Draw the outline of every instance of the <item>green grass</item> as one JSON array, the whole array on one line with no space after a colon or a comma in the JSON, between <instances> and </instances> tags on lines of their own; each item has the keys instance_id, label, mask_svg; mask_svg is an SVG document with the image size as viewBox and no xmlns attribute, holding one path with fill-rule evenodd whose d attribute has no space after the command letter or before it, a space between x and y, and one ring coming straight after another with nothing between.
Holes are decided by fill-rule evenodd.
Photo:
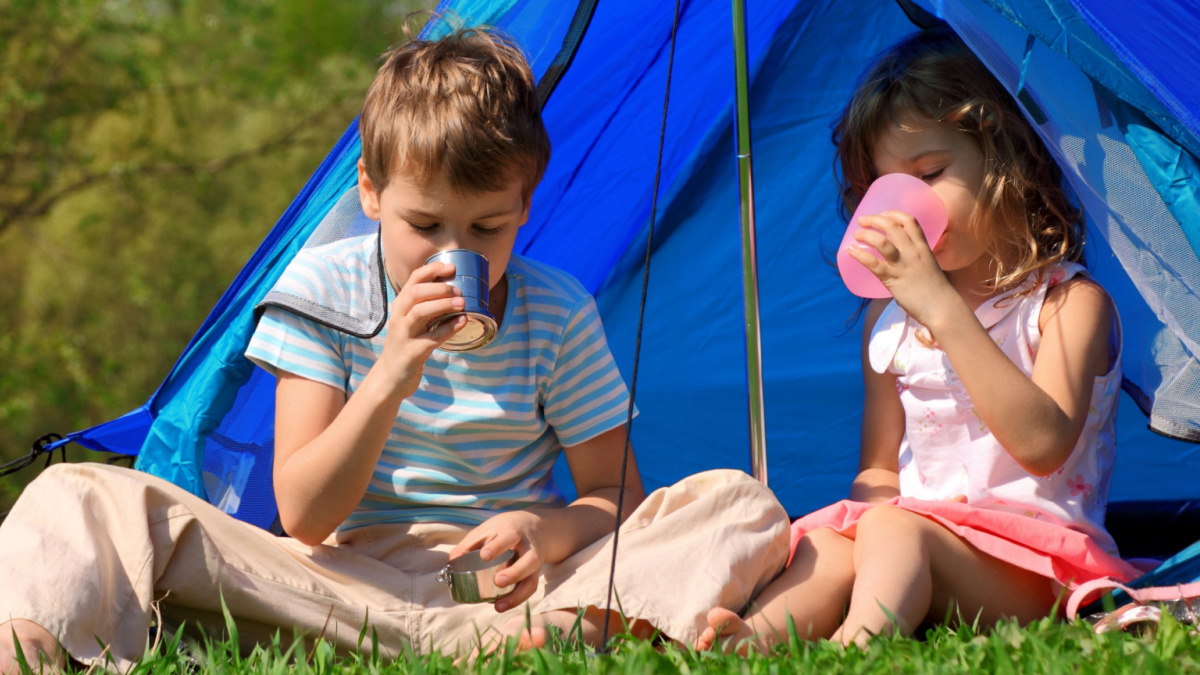
<instances>
[{"instance_id":1,"label":"green grass","mask_svg":"<svg viewBox=\"0 0 1200 675\"><path fill-rule=\"evenodd\" d=\"M621 674L657 673L750 675L803 672L822 673L1138 673L1200 672L1200 638L1189 628L1166 617L1155 635L1095 634L1084 623L1066 624L1048 619L1024 628L1008 623L982 633L965 626L957 629L942 627L928 632L923 640L888 637L875 639L866 650L841 649L828 642L807 643L796 639L778 646L771 654L746 657L668 648L662 649L644 641L618 640L610 654L600 654L557 640L552 648L526 652L504 649L472 664L459 666L450 657L437 654L386 659L364 653L338 654L328 642L318 642L311 649L282 647L280 641L259 646L249 653L239 653L235 637L224 641L204 640L189 642L177 635L167 637L141 661L130 674L149 675L228 673L309 675L344 674L392 675L458 673L524 673L554 675L586 672Z\"/></svg>"}]
</instances>

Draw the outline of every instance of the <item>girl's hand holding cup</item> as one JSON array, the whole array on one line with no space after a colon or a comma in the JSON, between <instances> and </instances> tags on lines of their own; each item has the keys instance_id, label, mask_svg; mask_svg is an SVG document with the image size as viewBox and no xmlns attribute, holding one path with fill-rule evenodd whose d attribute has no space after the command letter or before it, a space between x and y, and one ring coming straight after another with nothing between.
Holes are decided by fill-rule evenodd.
<instances>
[{"instance_id":1,"label":"girl's hand holding cup","mask_svg":"<svg viewBox=\"0 0 1200 675\"><path fill-rule=\"evenodd\" d=\"M893 297L916 320L921 321L921 305L928 303L937 295L938 287L947 281L931 251L946 229L948 218L946 208L934 190L919 178L906 174L895 173L882 176L871 184L855 211L845 232L837 256L838 270L848 289L857 296L871 299Z\"/></svg>"}]
</instances>

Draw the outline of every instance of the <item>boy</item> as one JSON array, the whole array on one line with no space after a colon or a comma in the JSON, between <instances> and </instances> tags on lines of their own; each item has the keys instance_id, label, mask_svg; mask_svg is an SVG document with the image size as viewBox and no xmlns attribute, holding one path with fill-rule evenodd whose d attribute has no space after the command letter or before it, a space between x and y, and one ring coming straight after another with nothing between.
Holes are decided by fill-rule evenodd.
<instances>
[{"instance_id":1,"label":"boy","mask_svg":"<svg viewBox=\"0 0 1200 675\"><path fill-rule=\"evenodd\" d=\"M15 630L27 653L100 659L97 636L122 670L142 653L153 601L161 599L166 619L220 626L223 601L246 641L266 639L282 625L352 650L366 625L387 653L432 647L459 653L513 635L532 645L544 643L546 624L569 630L583 608L582 637L593 644L600 640L624 445L628 394L608 350L593 301L575 280L558 270L511 254L518 228L527 220L531 196L550 156L529 68L515 45L484 31L466 28L438 41L413 41L389 52L367 96L360 121L363 147L357 194L364 215L380 222L378 233L303 250L273 290L246 355L277 376L274 482L284 539L240 523L170 484L139 473L104 467L57 467L32 484L0 532L0 575L37 568L49 547L77 548L70 563L21 587L13 600L0 600L0 634L0 673ZM617 588L628 621L644 635L655 629L690 643L712 605L738 609L782 567L787 548L787 516L767 490L739 472L708 472L644 498L635 462L628 463ZM473 249L490 259L490 310L500 324L494 342L472 352L452 353L436 349L464 326L461 320L430 325L463 306L460 291L444 282L454 266L423 263L434 252L457 248ZM496 585L516 587L493 605L455 605L436 574L449 560L477 548L486 561L513 550L516 560L495 575ZM566 505L552 483L551 466L564 451L580 498ZM368 331L347 330L377 291L387 304L386 317ZM45 601L49 588L81 588L66 607ZM41 520L51 499L67 505L52 523ZM49 546L32 544L47 528L56 531ZM680 574L701 561L706 569L693 580ZM534 625L524 625L527 602Z\"/></svg>"}]
</instances>

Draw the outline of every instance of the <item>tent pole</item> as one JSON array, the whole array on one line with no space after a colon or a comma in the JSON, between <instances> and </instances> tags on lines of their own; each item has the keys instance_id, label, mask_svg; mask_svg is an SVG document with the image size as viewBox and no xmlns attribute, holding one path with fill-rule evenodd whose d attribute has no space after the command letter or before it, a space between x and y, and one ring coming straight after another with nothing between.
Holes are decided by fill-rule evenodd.
<instances>
[{"instance_id":1,"label":"tent pole","mask_svg":"<svg viewBox=\"0 0 1200 675\"><path fill-rule=\"evenodd\" d=\"M764 485L768 483L761 361L760 319L759 314L755 230L754 198L752 172L748 73L744 0L733 0L732 16L735 59L736 111L735 116L741 223L743 280L749 407L749 420L751 451L751 474Z\"/></svg>"}]
</instances>

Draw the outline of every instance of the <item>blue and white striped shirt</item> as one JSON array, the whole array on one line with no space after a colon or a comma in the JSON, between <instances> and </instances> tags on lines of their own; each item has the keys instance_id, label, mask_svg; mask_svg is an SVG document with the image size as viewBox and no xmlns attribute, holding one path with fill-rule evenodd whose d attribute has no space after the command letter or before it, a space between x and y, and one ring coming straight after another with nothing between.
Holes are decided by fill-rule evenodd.
<instances>
[{"instance_id":1,"label":"blue and white striped shirt","mask_svg":"<svg viewBox=\"0 0 1200 675\"><path fill-rule=\"evenodd\" d=\"M481 349L458 353L436 350L426 363L417 391L403 402L364 498L340 529L379 523L431 521L477 524L497 512L539 505L561 505L564 500L552 481L551 467L564 446L575 446L625 422L629 394L612 358L593 299L572 276L544 264L514 255L507 268L508 292L505 314L496 340ZM272 373L282 370L353 393L383 350L387 326L372 339L357 338L271 306L262 317L245 355ZM345 247L346 260L362 261L375 250L373 235L329 244L319 256L301 254L293 264L325 265L330 258L329 247ZM366 283L366 265L340 264L335 272L314 270L310 278L335 278L342 284ZM388 305L395 296L388 284Z\"/></svg>"}]
</instances>

